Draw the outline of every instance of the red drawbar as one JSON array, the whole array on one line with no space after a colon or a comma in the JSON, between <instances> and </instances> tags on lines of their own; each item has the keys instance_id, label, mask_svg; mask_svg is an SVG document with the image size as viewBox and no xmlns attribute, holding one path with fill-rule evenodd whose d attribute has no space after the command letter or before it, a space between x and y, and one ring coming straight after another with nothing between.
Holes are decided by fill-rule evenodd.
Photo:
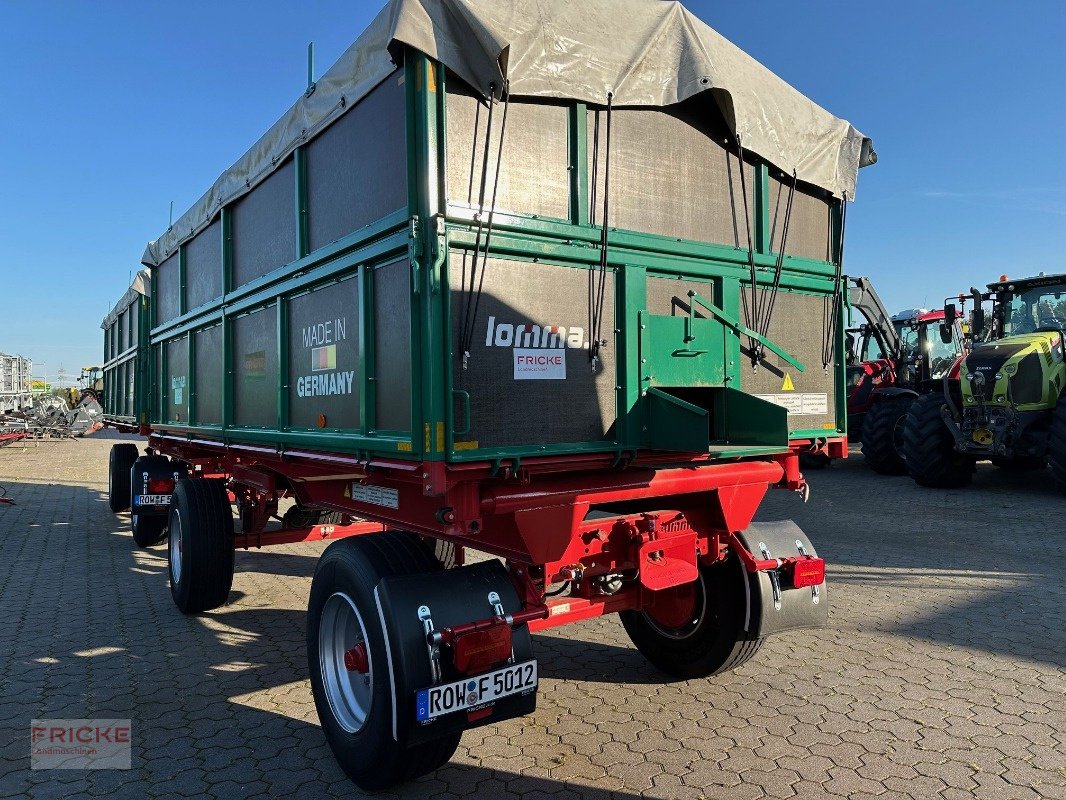
<instances>
[{"instance_id":1,"label":"red drawbar","mask_svg":"<svg viewBox=\"0 0 1066 800\"><path fill-rule=\"evenodd\" d=\"M794 561L792 568L792 583L795 588L817 586L823 583L825 579L825 561L821 558L810 557Z\"/></svg>"}]
</instances>

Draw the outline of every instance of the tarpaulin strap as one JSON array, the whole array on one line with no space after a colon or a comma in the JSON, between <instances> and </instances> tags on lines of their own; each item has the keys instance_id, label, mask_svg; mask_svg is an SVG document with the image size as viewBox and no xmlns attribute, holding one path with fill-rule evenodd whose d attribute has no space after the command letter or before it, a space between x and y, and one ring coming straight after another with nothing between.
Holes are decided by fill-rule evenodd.
<instances>
[{"instance_id":1,"label":"tarpaulin strap","mask_svg":"<svg viewBox=\"0 0 1066 800\"><path fill-rule=\"evenodd\" d=\"M840 300L843 289L841 285L843 270L844 247L848 201L846 190L842 195L841 210L840 233L834 276L832 304L827 298L823 300L823 311L826 315L823 325L826 332L826 337L823 347L822 359L824 372L828 372L834 356L837 320L840 312Z\"/></svg>"},{"instance_id":2,"label":"tarpaulin strap","mask_svg":"<svg viewBox=\"0 0 1066 800\"><path fill-rule=\"evenodd\" d=\"M491 198L487 219L485 220L485 196L493 117L495 85L490 85L489 111L479 199L478 224L474 246L469 292L466 291L464 270L464 297L467 301L464 308L460 342L463 355L463 370L467 368L481 298L493 227L509 107L509 87L505 81L502 94L503 109ZM482 255L480 269L478 265L479 251ZM468 299L470 294L474 295L472 305ZM481 240L484 231L484 245L482 249Z\"/></svg>"},{"instance_id":3,"label":"tarpaulin strap","mask_svg":"<svg viewBox=\"0 0 1066 800\"><path fill-rule=\"evenodd\" d=\"M746 325L756 331L759 317L759 297L757 287L757 280L752 227L748 202L749 198L745 171L744 150L741 137L739 132L736 137L747 240L751 300L749 313L749 304L746 300L743 290L741 291ZM756 339L749 337L749 347L751 354L751 363L753 371L757 369L762 356L762 344Z\"/></svg>"},{"instance_id":4,"label":"tarpaulin strap","mask_svg":"<svg viewBox=\"0 0 1066 800\"><path fill-rule=\"evenodd\" d=\"M798 182L797 173L793 171L793 178L786 201L782 229L782 236L775 266L774 280L761 317L757 322L755 330L763 336L769 338L769 331L773 312L780 286L783 270L783 264L785 256L794 198ZM776 230L777 213L775 208L775 214L773 230ZM771 244L773 241L773 234L771 234Z\"/></svg>"},{"instance_id":5,"label":"tarpaulin strap","mask_svg":"<svg viewBox=\"0 0 1066 800\"><path fill-rule=\"evenodd\" d=\"M601 228L599 269L596 275L589 271L590 338L589 357L593 373L598 373L600 365L600 350L607 342L601 338L604 298L606 294L608 254L609 194L613 92L607 92L604 170L603 215ZM595 156L598 157L598 124L594 145Z\"/></svg>"}]
</instances>

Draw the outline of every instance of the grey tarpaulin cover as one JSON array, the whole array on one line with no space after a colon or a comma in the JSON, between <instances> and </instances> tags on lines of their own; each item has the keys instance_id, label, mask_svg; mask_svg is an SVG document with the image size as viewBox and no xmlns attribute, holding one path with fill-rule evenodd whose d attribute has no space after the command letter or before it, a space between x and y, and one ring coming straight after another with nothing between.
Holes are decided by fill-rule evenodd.
<instances>
[{"instance_id":1,"label":"grey tarpaulin cover","mask_svg":"<svg viewBox=\"0 0 1066 800\"><path fill-rule=\"evenodd\" d=\"M151 269L145 269L138 272L129 288L103 320L101 324L101 329L106 329L130 306L142 295L151 296Z\"/></svg>"},{"instance_id":2,"label":"grey tarpaulin cover","mask_svg":"<svg viewBox=\"0 0 1066 800\"><path fill-rule=\"evenodd\" d=\"M678 3L661 0L392 0L306 97L305 95L158 240L149 244L142 261L156 266L215 217L220 208L262 181L289 154L341 115L396 69L388 50L395 41L409 45L441 62L487 96L491 90L499 94L505 78L512 96L568 99L603 105L611 91L615 106L666 106L711 89L744 147L784 171L839 196L854 197L857 170L876 159L870 141L846 121L830 114L736 47Z\"/></svg>"}]
</instances>

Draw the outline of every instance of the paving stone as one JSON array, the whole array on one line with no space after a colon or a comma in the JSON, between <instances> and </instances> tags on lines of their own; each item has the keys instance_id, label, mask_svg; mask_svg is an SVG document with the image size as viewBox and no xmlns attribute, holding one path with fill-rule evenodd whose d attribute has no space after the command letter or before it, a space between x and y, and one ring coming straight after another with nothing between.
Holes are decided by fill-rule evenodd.
<instances>
[{"instance_id":1,"label":"paving stone","mask_svg":"<svg viewBox=\"0 0 1066 800\"><path fill-rule=\"evenodd\" d=\"M1066 683L1060 658L1066 649L1066 589L1046 554L1045 521L1061 511L1061 502L1043 473L1018 478L980 464L973 489L961 492L919 491L909 479L877 477L856 456L809 476L814 494L806 506L789 493L772 492L760 514L763 519L795 518L829 560L831 626L769 638L757 658L733 673L704 680L669 681L634 651L616 618L594 620L534 637L543 676L537 714L466 733L452 764L384 798L504 797L603 800L647 798L1066 798L1063 766ZM360 797L337 766L317 724L304 663L305 606L320 543L238 553L233 596L226 607L198 617L183 617L172 606L166 576L166 548L134 549L126 516L110 514L105 501L107 453L115 434L95 438L22 450L0 449L0 481L19 505L0 507L0 687L0 796L126 798ZM126 771L47 773L28 770L28 719L59 715L130 716L134 721L133 769Z\"/></svg>"}]
</instances>

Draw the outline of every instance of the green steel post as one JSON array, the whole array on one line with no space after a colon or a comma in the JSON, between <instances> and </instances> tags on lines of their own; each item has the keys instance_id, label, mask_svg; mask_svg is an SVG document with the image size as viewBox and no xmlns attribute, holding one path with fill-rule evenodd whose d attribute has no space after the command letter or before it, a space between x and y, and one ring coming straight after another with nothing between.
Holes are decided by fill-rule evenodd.
<instances>
[{"instance_id":1,"label":"green steel post","mask_svg":"<svg viewBox=\"0 0 1066 800\"><path fill-rule=\"evenodd\" d=\"M569 132L568 149L570 180L570 222L577 225L589 225L589 187L587 133L587 107L585 103L577 103L569 108Z\"/></svg>"},{"instance_id":2,"label":"green steel post","mask_svg":"<svg viewBox=\"0 0 1066 800\"><path fill-rule=\"evenodd\" d=\"M196 400L197 395L196 374L196 363L195 334L190 331L187 335L187 353L188 373L186 378L188 387L189 407L186 423L189 425L195 425L197 421Z\"/></svg>"},{"instance_id":3,"label":"green steel post","mask_svg":"<svg viewBox=\"0 0 1066 800\"><path fill-rule=\"evenodd\" d=\"M277 353L278 373L277 400L277 424L279 430L288 430L290 423L289 393L290 381L288 300L284 298L278 298L276 306Z\"/></svg>"},{"instance_id":4,"label":"green steel post","mask_svg":"<svg viewBox=\"0 0 1066 800\"><path fill-rule=\"evenodd\" d=\"M234 419L234 376L232 346L233 345L232 320L227 316L223 318L222 327L223 351L223 374L222 389L223 411L223 431L232 427Z\"/></svg>"},{"instance_id":5,"label":"green steel post","mask_svg":"<svg viewBox=\"0 0 1066 800\"><path fill-rule=\"evenodd\" d=\"M374 335L373 301L371 268L364 264L357 267L357 277L360 306L359 310L360 326L358 349L358 373L361 377L359 385L359 430L362 435L367 435L375 421L375 414L371 404L376 398L376 380L373 367Z\"/></svg>"},{"instance_id":6,"label":"green steel post","mask_svg":"<svg viewBox=\"0 0 1066 800\"><path fill-rule=\"evenodd\" d=\"M618 348L617 405L620 423L618 441L622 447L635 449L641 444L643 424L641 409L641 399L643 390L639 360L641 336L647 335L640 321L640 313L647 305L647 269L629 264L620 269L615 310L616 327L620 328L621 334L616 337Z\"/></svg>"},{"instance_id":7,"label":"green steel post","mask_svg":"<svg viewBox=\"0 0 1066 800\"><path fill-rule=\"evenodd\" d=\"M419 442L425 458L439 460L444 458L447 391L450 387L447 351L448 331L433 327L433 321L440 322L444 315L444 308L441 271L446 253L441 253L436 228L437 216L442 212L444 147L443 73L439 65L420 53L409 49L405 56L408 111L408 161L409 209L413 219L411 244L413 305L419 312L412 315L412 387L415 400L414 420L421 423L421 430L412 430L413 438Z\"/></svg>"},{"instance_id":8,"label":"green steel post","mask_svg":"<svg viewBox=\"0 0 1066 800\"><path fill-rule=\"evenodd\" d=\"M222 259L221 257L223 298L222 321L223 370L222 383L222 426L224 432L233 425L233 409L234 401L233 382L234 381L232 351L233 342L231 321L226 314L225 301L232 287L232 214L229 206L224 206L220 212Z\"/></svg>"}]
</instances>

